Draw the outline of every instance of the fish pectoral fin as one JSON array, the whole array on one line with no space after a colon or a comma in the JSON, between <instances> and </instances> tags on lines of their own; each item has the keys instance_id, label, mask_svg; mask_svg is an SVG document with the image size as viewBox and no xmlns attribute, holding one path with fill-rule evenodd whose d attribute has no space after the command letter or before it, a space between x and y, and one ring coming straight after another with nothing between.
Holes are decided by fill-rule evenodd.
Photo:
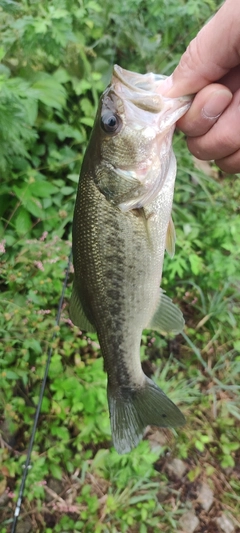
<instances>
[{"instance_id":1,"label":"fish pectoral fin","mask_svg":"<svg viewBox=\"0 0 240 533\"><path fill-rule=\"evenodd\" d=\"M83 309L78 290L75 282L73 282L73 288L71 297L70 301L69 312L70 318L74 325L78 326L81 330L88 332L96 332L96 329L88 319Z\"/></svg>"},{"instance_id":2,"label":"fish pectoral fin","mask_svg":"<svg viewBox=\"0 0 240 533\"><path fill-rule=\"evenodd\" d=\"M175 249L176 235L174 224L171 216L170 218L167 230L166 239L166 245L165 243L166 250L171 258L173 257L175 253Z\"/></svg>"},{"instance_id":3,"label":"fish pectoral fin","mask_svg":"<svg viewBox=\"0 0 240 533\"><path fill-rule=\"evenodd\" d=\"M153 381L145 376L145 380L142 386L136 388L124 387L111 387L108 383L108 398L112 436L114 446L119 454L123 454L128 452L136 446L143 436L144 430L148 425L154 425L160 427L176 427L184 425L186 419L178 408Z\"/></svg>"},{"instance_id":4,"label":"fish pectoral fin","mask_svg":"<svg viewBox=\"0 0 240 533\"><path fill-rule=\"evenodd\" d=\"M171 333L176 334L180 333L183 329L185 322L181 311L164 292L161 288L160 293L159 302L156 310L153 316L150 321L146 327L146 329L152 329L158 331L163 334Z\"/></svg>"}]
</instances>

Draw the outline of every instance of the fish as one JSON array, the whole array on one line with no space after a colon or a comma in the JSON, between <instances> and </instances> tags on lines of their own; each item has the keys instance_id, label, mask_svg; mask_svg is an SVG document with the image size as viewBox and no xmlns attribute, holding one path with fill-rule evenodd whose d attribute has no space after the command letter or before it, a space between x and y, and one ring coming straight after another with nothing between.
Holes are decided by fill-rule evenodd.
<instances>
[{"instance_id":1,"label":"fish","mask_svg":"<svg viewBox=\"0 0 240 533\"><path fill-rule=\"evenodd\" d=\"M70 318L81 330L97 333L108 379L107 392L113 445L119 454L125 454L132 450L142 438L147 425L163 427L178 427L185 423L184 415L156 384L143 373L140 358L140 347L142 331L147 328L166 334L181 332L185 323L182 313L160 287L165 249L173 257L176 237L171 215L176 171L176 161L172 148L172 137L176 122L189 108L191 101L189 96L172 99L162 96L161 89L165 76L152 73L142 74L128 71L115 64L110 84L102 94L92 131L82 164L73 218L73 254L74 274L73 287L70 302Z\"/></svg>"}]
</instances>

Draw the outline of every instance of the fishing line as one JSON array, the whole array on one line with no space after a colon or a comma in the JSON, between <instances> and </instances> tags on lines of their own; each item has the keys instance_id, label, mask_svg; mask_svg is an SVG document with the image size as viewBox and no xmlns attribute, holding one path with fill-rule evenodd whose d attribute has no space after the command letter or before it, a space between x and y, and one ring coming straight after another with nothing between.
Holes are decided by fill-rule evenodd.
<instances>
[{"instance_id":1,"label":"fishing line","mask_svg":"<svg viewBox=\"0 0 240 533\"><path fill-rule=\"evenodd\" d=\"M44 392L48 375L49 368L53 349L52 344L56 336L56 331L54 331L52 337L51 341L51 345L48 350L46 367L40 391L39 400L36 411L29 446L25 465L24 466L24 470L20 487L18 499L16 505L11 531L11 533L15 533L24 493L25 484L29 469L31 468L31 463L30 465L32 451L37 427L38 422L41 409ZM66 288L68 280L72 256L72 250L71 250L68 257L68 261L60 299L55 323L55 326L59 326L60 320L63 301Z\"/></svg>"}]
</instances>

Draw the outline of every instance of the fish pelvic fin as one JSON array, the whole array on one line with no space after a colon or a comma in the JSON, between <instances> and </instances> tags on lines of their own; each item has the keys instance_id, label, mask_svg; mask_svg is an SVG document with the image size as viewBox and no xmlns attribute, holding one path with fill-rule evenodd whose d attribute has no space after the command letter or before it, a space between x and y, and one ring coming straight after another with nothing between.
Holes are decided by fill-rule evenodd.
<instances>
[{"instance_id":1,"label":"fish pelvic fin","mask_svg":"<svg viewBox=\"0 0 240 533\"><path fill-rule=\"evenodd\" d=\"M108 385L108 398L112 436L114 446L119 454L124 454L129 452L136 447L140 440L142 439L145 428L149 425L154 425L160 427L176 427L184 425L186 419L178 408L153 381L145 376L144 385L135 388L125 387L115 387Z\"/></svg>"},{"instance_id":2,"label":"fish pelvic fin","mask_svg":"<svg viewBox=\"0 0 240 533\"><path fill-rule=\"evenodd\" d=\"M74 325L78 326L81 330L88 332L95 332L96 330L92 323L89 321L84 311L80 298L80 292L76 283L74 279L72 292L70 301L69 312L70 318Z\"/></svg>"},{"instance_id":3,"label":"fish pelvic fin","mask_svg":"<svg viewBox=\"0 0 240 533\"><path fill-rule=\"evenodd\" d=\"M151 319L147 325L146 324L146 329L152 329L166 335L170 333L176 334L181 333L184 327L185 322L181 311L172 301L165 293L160 287L159 298L157 307Z\"/></svg>"},{"instance_id":4,"label":"fish pelvic fin","mask_svg":"<svg viewBox=\"0 0 240 533\"><path fill-rule=\"evenodd\" d=\"M176 235L174 224L171 216L170 218L167 230L166 239L166 250L172 259L175 253L175 249Z\"/></svg>"}]
</instances>

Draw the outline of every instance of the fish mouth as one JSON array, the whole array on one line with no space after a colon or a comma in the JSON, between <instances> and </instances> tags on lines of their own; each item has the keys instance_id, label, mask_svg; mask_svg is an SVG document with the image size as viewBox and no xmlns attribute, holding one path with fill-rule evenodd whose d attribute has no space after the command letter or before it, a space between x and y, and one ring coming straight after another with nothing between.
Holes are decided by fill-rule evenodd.
<instances>
[{"instance_id":1,"label":"fish mouth","mask_svg":"<svg viewBox=\"0 0 240 533\"><path fill-rule=\"evenodd\" d=\"M161 82L166 79L167 76L150 73L142 74L137 73L124 69L118 65L115 64L113 70L113 75L127 87L133 90L144 91L148 91L155 92L156 88L156 83Z\"/></svg>"},{"instance_id":2,"label":"fish mouth","mask_svg":"<svg viewBox=\"0 0 240 533\"><path fill-rule=\"evenodd\" d=\"M168 76L151 73L141 74L126 70L115 64L114 66L111 84L114 88L115 93L122 98L127 100L140 109L154 113L160 113L164 108L164 114L169 111L174 112L174 121L171 121L172 123L177 121L189 108L193 97L188 95L177 98L167 98L161 94L161 88L163 82Z\"/></svg>"},{"instance_id":3,"label":"fish mouth","mask_svg":"<svg viewBox=\"0 0 240 533\"><path fill-rule=\"evenodd\" d=\"M137 107L145 111L149 111L153 113L159 113L163 107L163 101L162 96L158 94L157 87L160 78L162 82L165 76L159 76L152 73L141 74L126 70L115 64L113 70L112 83L117 93L126 99L131 102Z\"/></svg>"}]
</instances>

